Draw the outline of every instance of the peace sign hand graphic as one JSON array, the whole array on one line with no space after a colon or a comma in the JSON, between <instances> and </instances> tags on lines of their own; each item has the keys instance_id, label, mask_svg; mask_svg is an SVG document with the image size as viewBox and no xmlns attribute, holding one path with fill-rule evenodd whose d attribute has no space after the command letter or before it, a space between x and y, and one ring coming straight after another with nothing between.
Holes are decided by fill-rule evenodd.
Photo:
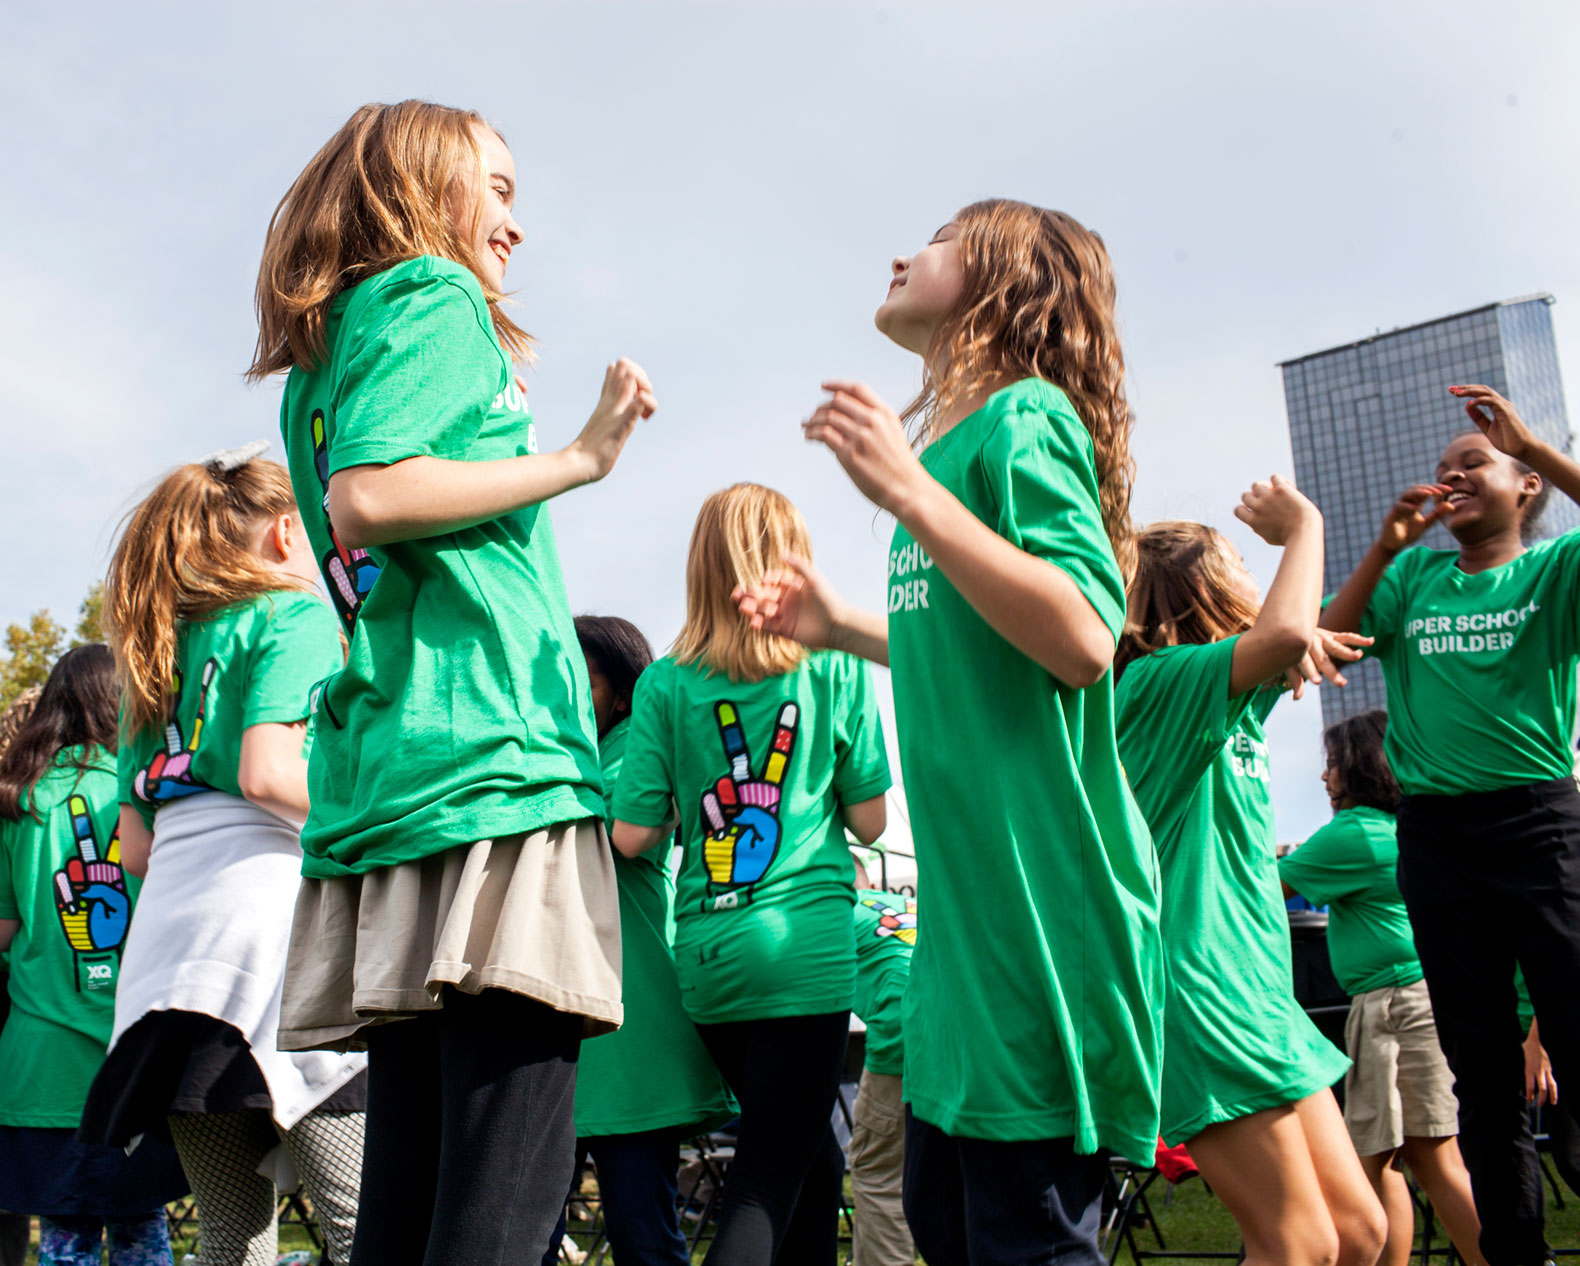
<instances>
[{"instance_id":1,"label":"peace sign hand graphic","mask_svg":"<svg viewBox=\"0 0 1580 1266\"><path fill-rule=\"evenodd\" d=\"M715 705L715 717L730 769L701 798L702 813L710 832L703 845L704 860L709 879L716 884L735 886L755 883L763 877L775 857L782 832L779 816L782 784L795 743L799 718L798 706L790 701L780 707L771 748L760 778L753 776L750 753L736 706L726 700Z\"/></svg>"}]
</instances>

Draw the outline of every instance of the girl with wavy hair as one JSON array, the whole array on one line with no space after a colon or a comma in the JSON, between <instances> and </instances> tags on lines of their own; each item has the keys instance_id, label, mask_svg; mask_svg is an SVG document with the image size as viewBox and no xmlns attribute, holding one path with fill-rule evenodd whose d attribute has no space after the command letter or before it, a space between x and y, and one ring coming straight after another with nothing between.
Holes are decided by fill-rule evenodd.
<instances>
[{"instance_id":1,"label":"girl with wavy hair","mask_svg":"<svg viewBox=\"0 0 1580 1266\"><path fill-rule=\"evenodd\" d=\"M1315 1027L1294 998L1287 920L1275 864L1265 721L1287 680L1301 690L1307 677L1344 682L1337 664L1358 659L1364 639L1320 636L1316 629L1323 557L1323 517L1292 484L1276 476L1247 491L1235 515L1284 554L1264 602L1233 546L1206 524L1177 521L1154 523L1138 534L1139 565L1130 590L1128 622L1116 658L1119 754L1157 846L1162 878L1162 926L1168 965L1160 1132L1168 1145L1184 1144L1237 1221L1253 1266L1372 1266L1382 1248L1387 1224L1347 1134L1330 1087L1344 1072L1347 1060Z\"/></svg>"},{"instance_id":2,"label":"girl with wavy hair","mask_svg":"<svg viewBox=\"0 0 1580 1266\"><path fill-rule=\"evenodd\" d=\"M63 654L0 757L0 953L10 952L10 1011L0 1031L0 1206L40 1216L40 1260L64 1264L101 1261L101 1240L108 1239L110 1266L170 1266L171 1250L164 1204L189 1190L169 1144L147 1141L133 1153L78 1142L74 1137L90 1083L103 1060L113 1024L122 945L140 885L120 864L115 763L118 700L112 655L95 643Z\"/></svg>"},{"instance_id":3,"label":"girl with wavy hair","mask_svg":"<svg viewBox=\"0 0 1580 1266\"><path fill-rule=\"evenodd\" d=\"M549 1241L575 1160L574 1085L580 1039L617 1027L622 1017L618 901L588 677L572 623L547 501L606 475L655 399L643 371L625 359L610 365L590 421L564 449L543 452L512 361L528 354L528 337L503 311L506 266L523 233L513 216L517 169L504 139L475 112L408 100L360 107L307 165L280 203L270 226L257 283L259 338L252 379L288 370L280 421L307 533L349 640L349 659L323 685L309 780L312 792L280 1039L289 1050L367 1048L370 1057L368 1145L353 1260L381 1265L539 1259Z\"/></svg>"},{"instance_id":4,"label":"girl with wavy hair","mask_svg":"<svg viewBox=\"0 0 1580 1266\"><path fill-rule=\"evenodd\" d=\"M915 257L898 257L875 323L890 339L923 358L923 388L904 416L920 420L920 454L907 441L901 417L864 384L833 379L804 432L830 449L863 494L895 517L886 617L851 609L804 557L793 557L738 598L753 627L890 664L927 935L917 945L905 1004L907 1128L904 1204L920 1253L932 1264L1100 1260L1096 1238L1107 1151L1149 1159L1156 1141L1162 983L1155 856L1114 747L1111 663L1125 615L1125 583L1134 554L1128 512L1133 466L1111 263L1100 239L1067 215L1011 201L986 201L960 210Z\"/></svg>"},{"instance_id":5,"label":"girl with wavy hair","mask_svg":"<svg viewBox=\"0 0 1580 1266\"><path fill-rule=\"evenodd\" d=\"M277 1252L275 1164L266 1158L281 1151L304 1181L336 1260L345 1260L353 1235L365 1089L360 1056L280 1053L278 1034L286 949L301 866L300 828L309 806L304 750L313 685L343 662L334 612L311 589L315 563L284 467L257 458L257 444L178 467L166 475L130 516L114 552L105 586L105 618L120 677L119 846L126 871L144 880L136 916L127 934L109 1052L88 1096L80 1132L85 1139L125 1147L144 1134L172 1136L197 1199L204 1266L266 1266Z\"/></svg>"}]
</instances>

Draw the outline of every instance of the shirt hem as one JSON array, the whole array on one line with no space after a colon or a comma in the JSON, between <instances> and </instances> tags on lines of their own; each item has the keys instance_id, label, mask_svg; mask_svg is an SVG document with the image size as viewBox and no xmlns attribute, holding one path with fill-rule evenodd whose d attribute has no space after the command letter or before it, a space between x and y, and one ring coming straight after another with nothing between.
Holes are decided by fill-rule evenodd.
<instances>
[{"instance_id":1,"label":"shirt hem","mask_svg":"<svg viewBox=\"0 0 1580 1266\"><path fill-rule=\"evenodd\" d=\"M1060 1111L997 1113L980 1113L952 1111L913 1094L907 1085L905 1098L914 1116L952 1136L1002 1142L1019 1142L1070 1138L1076 1154L1086 1155L1105 1150L1140 1164L1149 1162L1155 1153L1158 1131L1155 1127L1139 1130L1133 1125L1124 1125L1106 1118L1092 1117L1083 1124L1069 1113Z\"/></svg>"},{"instance_id":2,"label":"shirt hem","mask_svg":"<svg viewBox=\"0 0 1580 1266\"><path fill-rule=\"evenodd\" d=\"M1343 1075L1350 1062L1347 1057L1339 1056L1344 1066L1330 1079L1324 1074L1318 1074L1260 1094L1249 1096L1229 1104L1215 1104L1177 1124L1165 1124L1159 1131L1167 1146L1176 1146L1187 1142L1209 1126L1243 1118L1256 1112L1295 1103L1311 1095L1332 1087Z\"/></svg>"}]
</instances>

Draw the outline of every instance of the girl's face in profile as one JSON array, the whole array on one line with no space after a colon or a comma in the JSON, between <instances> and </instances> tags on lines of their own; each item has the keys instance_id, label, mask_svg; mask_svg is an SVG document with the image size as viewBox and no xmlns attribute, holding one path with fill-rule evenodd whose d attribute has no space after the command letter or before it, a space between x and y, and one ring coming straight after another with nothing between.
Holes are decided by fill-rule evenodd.
<instances>
[{"instance_id":1,"label":"girl's face in profile","mask_svg":"<svg viewBox=\"0 0 1580 1266\"><path fill-rule=\"evenodd\" d=\"M486 177L474 229L466 182L458 182L450 208L451 215L463 237L468 236L484 280L494 291L503 291L510 253L524 238L512 212L516 191L516 176L513 158L503 140L491 128L473 127L481 151Z\"/></svg>"},{"instance_id":2,"label":"girl's face in profile","mask_svg":"<svg viewBox=\"0 0 1580 1266\"><path fill-rule=\"evenodd\" d=\"M1262 600L1262 595L1254 577L1247 566L1242 556L1228 539L1220 535L1217 540L1227 568L1230 584L1235 592L1253 606L1259 608Z\"/></svg>"},{"instance_id":3,"label":"girl's face in profile","mask_svg":"<svg viewBox=\"0 0 1580 1266\"><path fill-rule=\"evenodd\" d=\"M927 246L912 257L896 257L892 262L892 275L887 296L874 315L877 328L896 344L918 354L925 354L940 320L960 298L965 283L957 245L958 226L952 222L939 229Z\"/></svg>"},{"instance_id":4,"label":"girl's face in profile","mask_svg":"<svg viewBox=\"0 0 1580 1266\"><path fill-rule=\"evenodd\" d=\"M1322 780L1330 802L1330 806L1335 812L1342 808L1345 795L1345 790L1341 774L1330 758L1326 761L1322 775Z\"/></svg>"}]
</instances>

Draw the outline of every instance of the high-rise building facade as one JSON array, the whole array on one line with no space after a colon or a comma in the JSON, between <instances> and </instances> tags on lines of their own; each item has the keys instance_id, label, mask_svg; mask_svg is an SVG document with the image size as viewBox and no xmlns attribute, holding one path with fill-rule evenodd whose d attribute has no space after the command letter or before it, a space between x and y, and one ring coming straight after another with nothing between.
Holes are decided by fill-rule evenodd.
<instances>
[{"instance_id":1,"label":"high-rise building facade","mask_svg":"<svg viewBox=\"0 0 1580 1266\"><path fill-rule=\"evenodd\" d=\"M1551 319L1552 296L1543 294L1494 304L1374 336L1281 363L1297 484L1322 509L1325 519L1325 589L1336 591L1369 547L1387 510L1408 485L1430 481L1443 446L1470 427L1462 402L1448 393L1448 385L1483 382L1509 398L1536 435L1567 452L1571 440ZM1346 673L1350 683L1344 690L1322 690L1325 724L1370 708L1385 708L1385 686L1378 666L1364 662ZM1550 499L1538 534L1553 535L1580 524L1580 507L1559 494ZM1422 543L1439 549L1453 544L1441 524L1431 529Z\"/></svg>"}]
</instances>

